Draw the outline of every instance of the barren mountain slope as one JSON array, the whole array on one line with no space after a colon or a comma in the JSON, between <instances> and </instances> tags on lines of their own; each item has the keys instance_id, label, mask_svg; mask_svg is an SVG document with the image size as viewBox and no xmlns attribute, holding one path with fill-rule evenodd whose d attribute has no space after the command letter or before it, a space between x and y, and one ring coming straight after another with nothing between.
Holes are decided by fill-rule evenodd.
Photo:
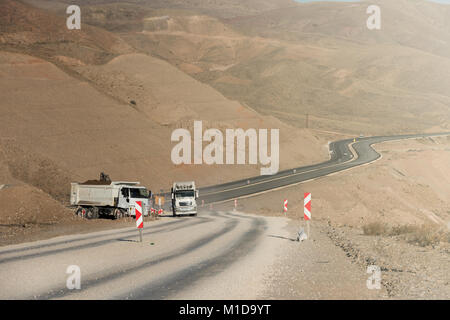
<instances>
[{"instance_id":1,"label":"barren mountain slope","mask_svg":"<svg viewBox=\"0 0 450 320\"><path fill-rule=\"evenodd\" d=\"M139 50L150 53L164 59L203 82L211 85L232 100L242 101L259 112L274 116L294 126L305 127L305 114L309 114L310 126L316 129L337 130L354 133L377 134L424 131L430 128L444 130L449 124L449 95L450 71L448 20L448 6L429 4L424 1L416 1L409 3L380 2L383 13L383 30L370 32L365 25L367 3L323 3L301 4L293 8L273 10L248 16L217 20L182 11L163 14L155 12L143 20L142 32L128 32L120 35ZM188 27L195 22L195 29ZM217 30L213 35L209 30Z\"/></svg>"},{"instance_id":2,"label":"barren mountain slope","mask_svg":"<svg viewBox=\"0 0 450 320\"><path fill-rule=\"evenodd\" d=\"M273 10L278 8L282 8L295 6L295 2L291 0L248 0L244 1L238 0L127 0L123 1L119 0L78 0L77 5L85 7L92 6L104 7L112 5L122 6L123 5L143 8L179 10L187 10L220 17L228 17L243 16ZM67 0L22 0L38 7L49 9L53 6L57 10L67 3ZM52 6L50 2L56 3L56 5Z\"/></svg>"},{"instance_id":3,"label":"barren mountain slope","mask_svg":"<svg viewBox=\"0 0 450 320\"><path fill-rule=\"evenodd\" d=\"M78 66L76 70L108 93L121 100L127 101L132 99L136 104L135 109L167 128L172 130L182 127L192 129L194 120L203 120L203 130L210 128L217 128L223 132L228 128L280 129L280 159L282 168L294 167L297 163L309 163L327 158L327 151L326 142L313 135L307 130L300 130L286 125L275 118L269 116L263 117L256 112L236 101L230 101L209 86L199 82L164 61L142 54L131 54L118 57L103 66Z\"/></svg>"},{"instance_id":4,"label":"barren mountain slope","mask_svg":"<svg viewBox=\"0 0 450 320\"><path fill-rule=\"evenodd\" d=\"M304 128L308 114L310 128L351 133L380 134L433 130L445 130L449 125L450 44L450 8L446 6L421 0L407 1L376 1L382 11L382 31L369 31L366 26L368 2L348 3L301 3L288 2L265 3L227 1L212 1L170 2L130 1L126 3L81 1L85 22L112 30L139 51L149 53L167 61L201 81L212 86L230 99L245 103L260 113L273 116L291 125ZM48 8L47 2L40 0L28 0L29 3ZM66 64L77 65L77 61L63 59ZM57 14L63 17L64 11L57 6Z\"/></svg>"},{"instance_id":5,"label":"barren mountain slope","mask_svg":"<svg viewBox=\"0 0 450 320\"><path fill-rule=\"evenodd\" d=\"M84 24L81 30L68 30L66 26L66 15L56 15L45 10L33 7L20 1L0 0L0 49L31 54L55 62L60 62L58 56L68 56L73 61L81 61L85 63L102 63L119 54L132 52L132 48L119 37L101 29Z\"/></svg>"},{"instance_id":6,"label":"barren mountain slope","mask_svg":"<svg viewBox=\"0 0 450 320\"><path fill-rule=\"evenodd\" d=\"M281 139L281 166L285 167L314 162L327 157L325 142L319 140L309 133L299 131L294 135L292 129L271 118L264 118L235 102L229 101L206 85L197 82L163 61L143 55L131 55L120 57L101 67L80 67L88 78L125 99L136 99L137 105L119 103L95 90L87 83L76 80L66 75L53 65L39 59L17 54L2 53L0 70L1 94L3 99L0 105L3 125L0 130L1 137L12 141L25 150L48 157L62 168L70 171L69 176L78 180L96 177L99 171L106 171L115 179L138 180L154 188L167 188L167 179L188 179L195 175L200 184L219 182L244 176L259 174L258 167L234 166L210 167L206 166L184 167L175 167L170 160L170 152L174 144L170 140L171 131L178 126L192 126L193 120L205 120L205 126L221 128L230 127L279 128ZM220 169L220 176L215 174ZM219 123L222 118L227 120Z\"/></svg>"},{"instance_id":7,"label":"barren mountain slope","mask_svg":"<svg viewBox=\"0 0 450 320\"><path fill-rule=\"evenodd\" d=\"M345 40L361 44L393 44L417 49L450 58L450 6L423 0L378 0L343 3L322 2L302 3L290 8L283 8L247 16L226 19L225 22L248 35L282 39L291 41L314 42L318 45L333 45L336 40ZM381 12L381 30L375 32L367 28L366 21L370 15L365 12L369 5L379 5Z\"/></svg>"}]
</instances>

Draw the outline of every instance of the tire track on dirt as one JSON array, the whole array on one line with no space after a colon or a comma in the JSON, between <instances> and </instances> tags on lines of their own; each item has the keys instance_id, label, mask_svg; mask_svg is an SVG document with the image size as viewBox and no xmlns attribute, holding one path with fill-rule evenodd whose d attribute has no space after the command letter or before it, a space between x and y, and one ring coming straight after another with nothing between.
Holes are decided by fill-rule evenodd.
<instances>
[{"instance_id":1,"label":"tire track on dirt","mask_svg":"<svg viewBox=\"0 0 450 320\"><path fill-rule=\"evenodd\" d=\"M74 242L95 239L105 237L112 235L118 235L125 234L133 232L133 230L128 230L124 231L114 232L109 233L89 235L82 237L81 236L73 239L54 242L45 244L41 244L32 246L28 246L23 248L12 249L6 250L0 250L0 256L11 253L17 253L37 249L41 249L54 246L61 245L69 244ZM183 222L182 219L178 221L172 221L159 225L147 227L146 229L151 229L153 230L162 228L171 225Z\"/></svg>"},{"instance_id":2,"label":"tire track on dirt","mask_svg":"<svg viewBox=\"0 0 450 320\"><path fill-rule=\"evenodd\" d=\"M172 292L178 292L202 278L204 278L215 275L226 267L237 261L243 256L249 253L255 247L255 243L263 233L266 227L266 222L263 218L249 217L239 217L235 215L238 218L248 218L252 220L250 229L245 232L226 250L217 256L203 260L203 261L191 267L179 271L174 274L159 280L148 283L144 286L136 290L131 294L124 296L113 297L113 299L155 300L159 300L169 297Z\"/></svg>"},{"instance_id":3,"label":"tire track on dirt","mask_svg":"<svg viewBox=\"0 0 450 320\"><path fill-rule=\"evenodd\" d=\"M24 260L56 254L64 252L74 251L98 247L105 245L113 241L122 240L129 240L136 237L136 231L131 230L125 233L132 233L128 236L124 237L119 237L115 236L107 239L89 243L74 246L65 248L62 248L40 252L33 253L23 256L15 256L7 258L0 260L0 264L6 263L11 261ZM202 220L200 221L188 222L178 226L166 228L162 228L155 230L147 230L142 233L145 235L151 235L164 232L169 232L181 229L188 227L205 223L212 221L213 219L204 217L196 218L196 220Z\"/></svg>"},{"instance_id":4,"label":"tire track on dirt","mask_svg":"<svg viewBox=\"0 0 450 320\"><path fill-rule=\"evenodd\" d=\"M235 229L238 225L239 221L235 218L231 218L217 213L215 216L226 218L228 219L224 227L223 227L218 231L207 235L187 245L172 251L167 254L156 257L140 263L136 265L123 268L119 271L113 272L106 274L103 272L89 276L90 279L83 280L83 290L95 287L129 274L146 269L161 263L166 262L179 257L190 253L209 244L212 241L221 237ZM71 296L72 291L65 288L61 289L54 289L58 291L27 298L28 299L32 299L45 300L62 298Z\"/></svg>"}]
</instances>

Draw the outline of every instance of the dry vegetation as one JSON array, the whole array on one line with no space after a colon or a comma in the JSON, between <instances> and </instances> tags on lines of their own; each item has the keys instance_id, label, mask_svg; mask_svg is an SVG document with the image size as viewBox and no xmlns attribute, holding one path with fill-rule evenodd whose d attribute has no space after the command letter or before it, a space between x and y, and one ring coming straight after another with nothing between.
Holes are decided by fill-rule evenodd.
<instances>
[{"instance_id":1,"label":"dry vegetation","mask_svg":"<svg viewBox=\"0 0 450 320\"><path fill-rule=\"evenodd\" d=\"M442 227L437 225L428 224L420 225L403 225L391 226L385 223L379 222L373 222L363 226L363 231L365 235L386 236L401 236L406 239L409 243L421 246L432 246L440 243L441 242L450 242L450 232Z\"/></svg>"}]
</instances>

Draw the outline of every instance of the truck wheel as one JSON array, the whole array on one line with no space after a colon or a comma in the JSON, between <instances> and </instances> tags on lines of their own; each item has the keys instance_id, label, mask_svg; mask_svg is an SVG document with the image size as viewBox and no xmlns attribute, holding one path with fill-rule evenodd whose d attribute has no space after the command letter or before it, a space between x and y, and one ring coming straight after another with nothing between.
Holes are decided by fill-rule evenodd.
<instances>
[{"instance_id":1,"label":"truck wheel","mask_svg":"<svg viewBox=\"0 0 450 320\"><path fill-rule=\"evenodd\" d=\"M94 213L94 219L98 219L100 216L100 210L98 208L94 207L93 209Z\"/></svg>"},{"instance_id":2,"label":"truck wheel","mask_svg":"<svg viewBox=\"0 0 450 320\"><path fill-rule=\"evenodd\" d=\"M97 208L88 208L86 212L86 218L89 219L97 219L99 217L98 210Z\"/></svg>"},{"instance_id":3,"label":"truck wheel","mask_svg":"<svg viewBox=\"0 0 450 320\"><path fill-rule=\"evenodd\" d=\"M123 213L121 209L116 208L114 211L114 219L116 219L117 220L122 218L123 217Z\"/></svg>"}]
</instances>

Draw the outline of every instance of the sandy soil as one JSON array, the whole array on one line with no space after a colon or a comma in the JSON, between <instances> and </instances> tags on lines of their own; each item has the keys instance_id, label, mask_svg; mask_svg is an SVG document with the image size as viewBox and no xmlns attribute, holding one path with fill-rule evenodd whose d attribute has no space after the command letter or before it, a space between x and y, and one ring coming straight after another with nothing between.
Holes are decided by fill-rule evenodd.
<instances>
[{"instance_id":1,"label":"sandy soil","mask_svg":"<svg viewBox=\"0 0 450 320\"><path fill-rule=\"evenodd\" d=\"M379 289L369 289L366 282L370 275L366 273L366 266L353 263L346 252L337 248L334 241L327 234L329 227L324 223L314 223L310 229L310 235L307 240L300 242L295 241L298 230L305 227L295 220L291 220L285 229L286 237L276 233L271 236L278 238L279 244L280 257L273 265L270 274L266 274L265 281L266 285L265 290L261 293L260 298L265 299L293 299L310 300L325 299L354 300L385 299L389 298L388 291L383 286Z\"/></svg>"}]
</instances>

